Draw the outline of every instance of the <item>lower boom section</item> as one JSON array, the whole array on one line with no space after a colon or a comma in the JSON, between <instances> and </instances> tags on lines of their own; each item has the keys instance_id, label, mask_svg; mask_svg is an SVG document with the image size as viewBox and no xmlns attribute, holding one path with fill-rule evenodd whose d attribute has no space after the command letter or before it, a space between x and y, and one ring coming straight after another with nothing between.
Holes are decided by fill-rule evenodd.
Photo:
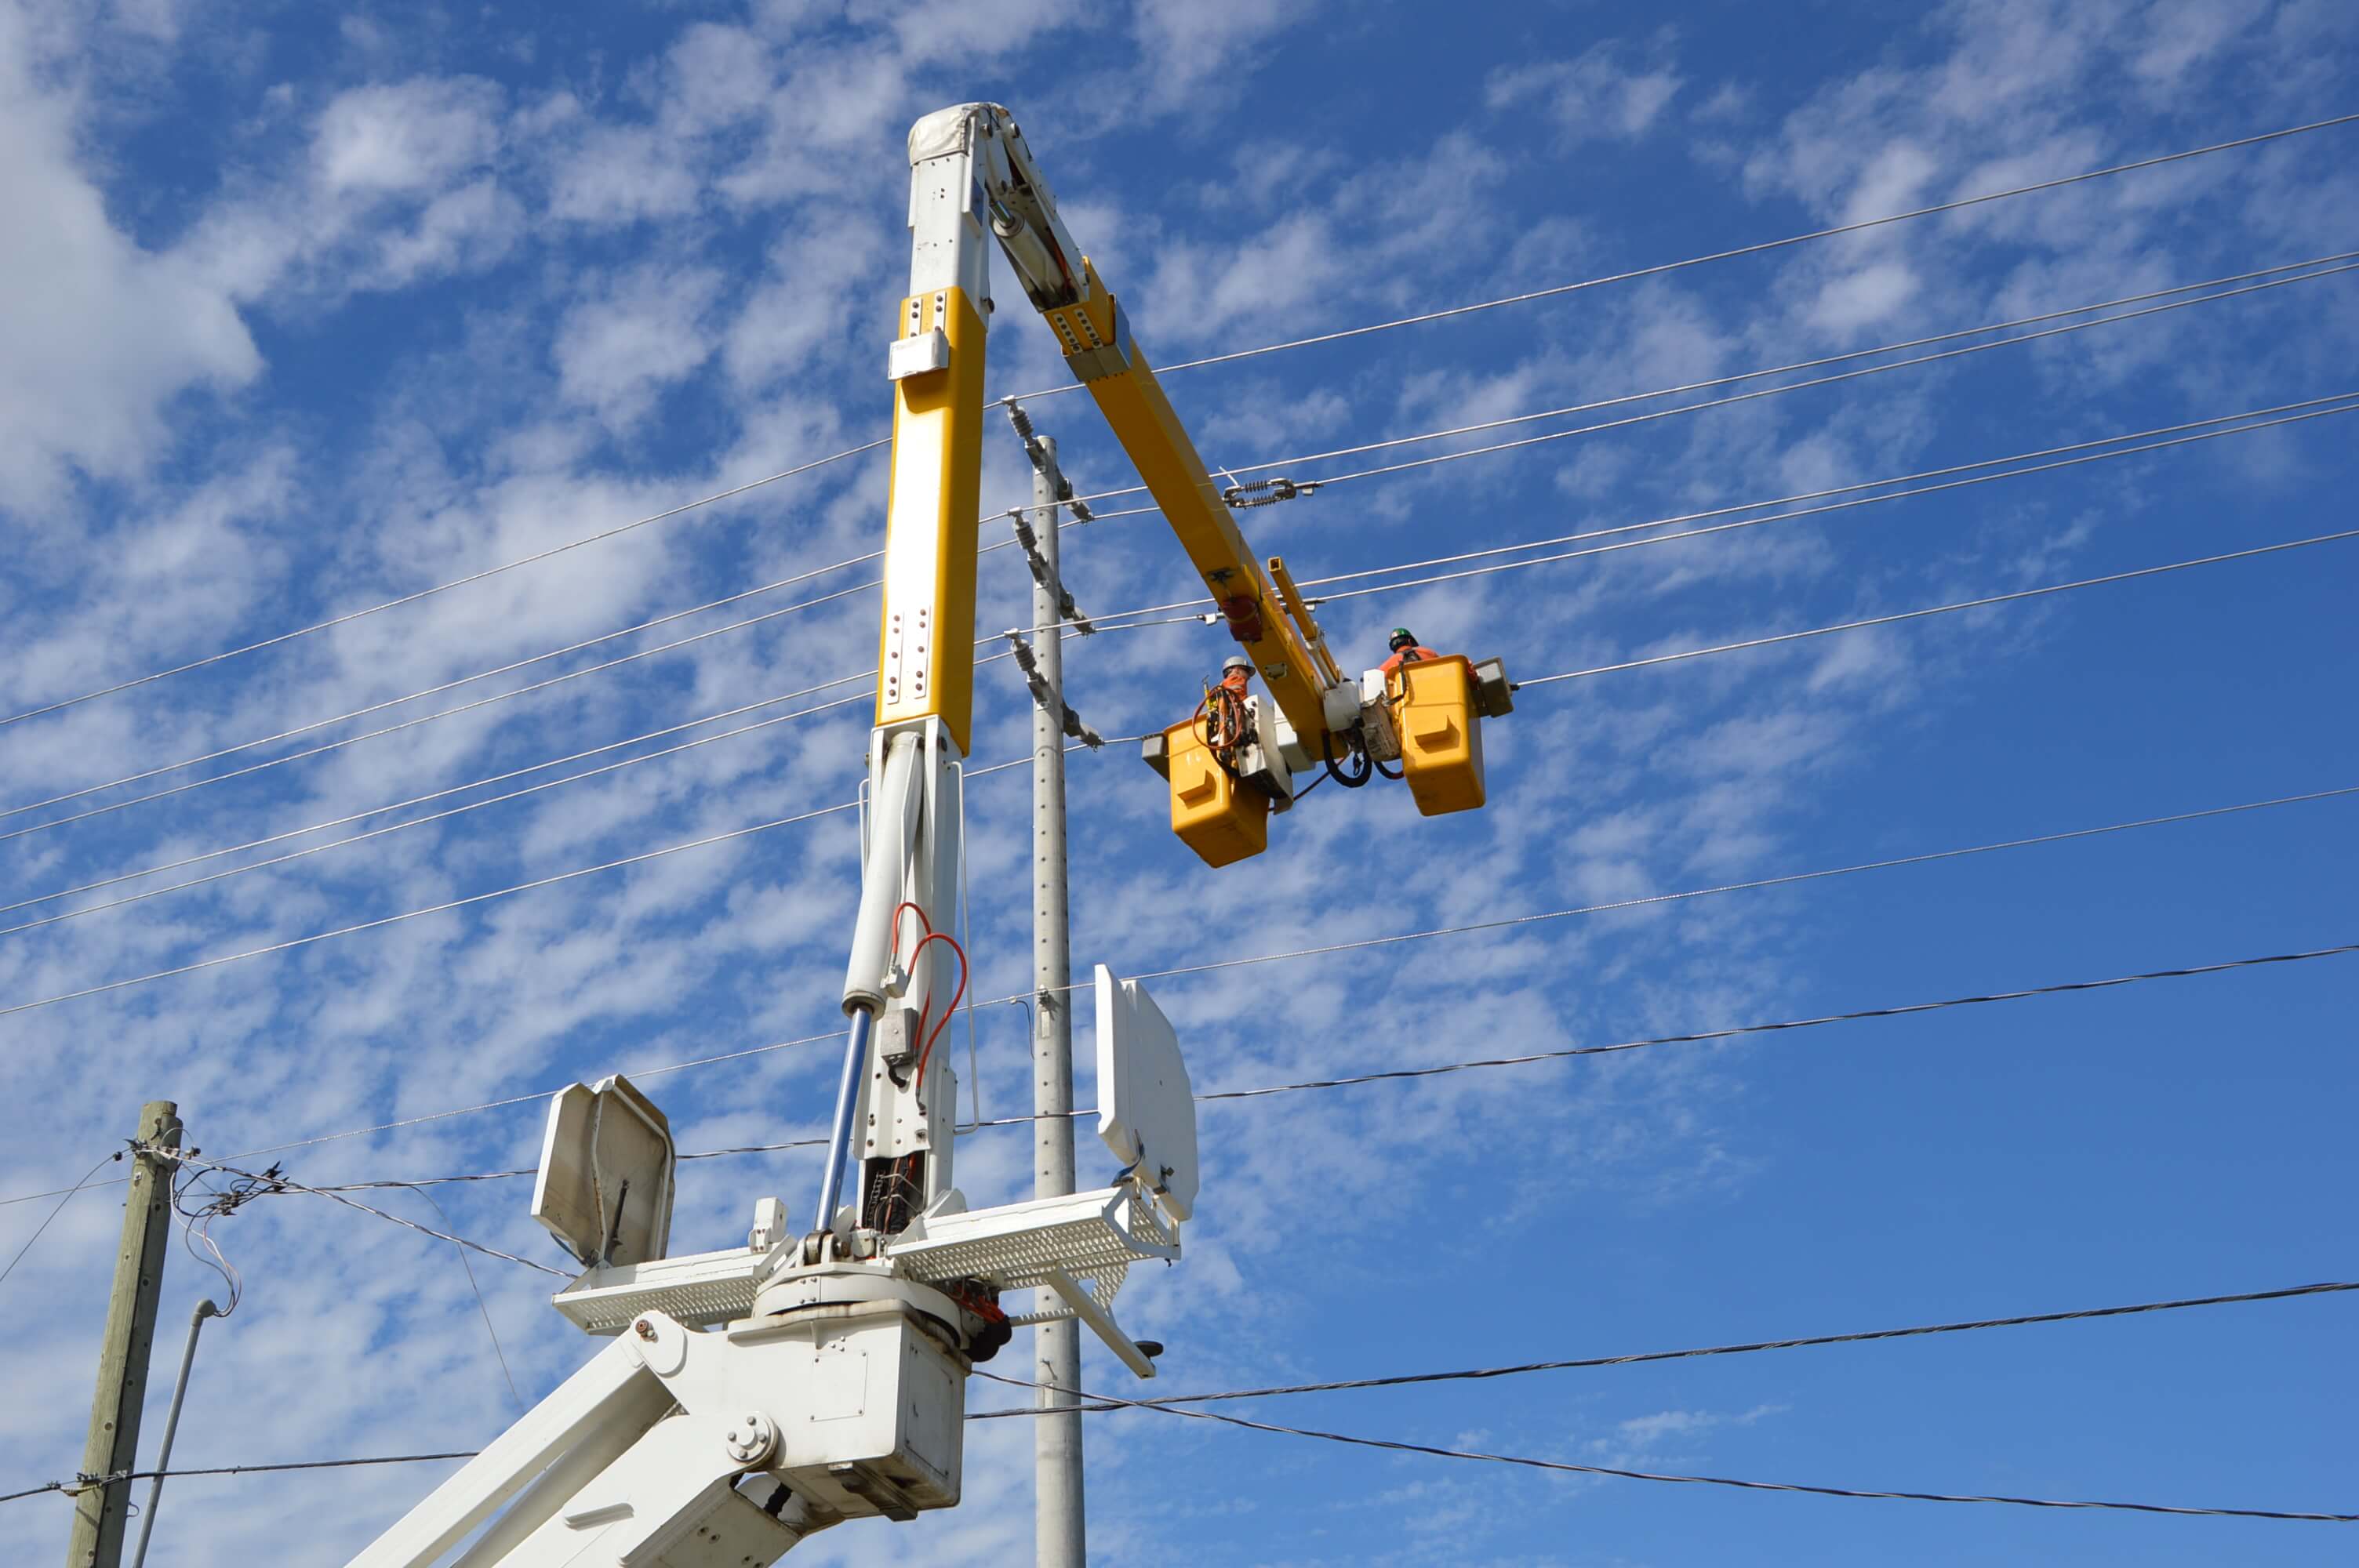
<instances>
[{"instance_id":1,"label":"lower boom section","mask_svg":"<svg viewBox=\"0 0 2359 1568\"><path fill-rule=\"evenodd\" d=\"M506 1510L452 1565L456 1568L734 1568L769 1564L811 1533L846 1519L878 1516L903 1520L960 1501L967 1357L961 1347L958 1307L934 1290L891 1278L882 1266L844 1263L798 1272L764 1292L780 1310L734 1321L718 1332L701 1333L659 1310L641 1313L610 1346L362 1554L350 1568L425 1568L506 1505Z\"/></svg>"}]
</instances>

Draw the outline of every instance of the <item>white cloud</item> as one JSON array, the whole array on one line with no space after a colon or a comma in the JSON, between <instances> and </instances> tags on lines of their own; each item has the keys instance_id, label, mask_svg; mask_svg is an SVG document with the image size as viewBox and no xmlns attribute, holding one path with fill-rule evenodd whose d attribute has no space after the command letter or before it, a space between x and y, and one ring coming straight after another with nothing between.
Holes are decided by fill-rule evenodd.
<instances>
[{"instance_id":1,"label":"white cloud","mask_svg":"<svg viewBox=\"0 0 2359 1568\"><path fill-rule=\"evenodd\" d=\"M714 350L715 340L706 318L721 288L721 276L710 268L668 266L657 262L603 280L566 312L552 347L561 391L569 399L590 406L610 426L627 427L645 416L659 391L700 367Z\"/></svg>"},{"instance_id":2,"label":"white cloud","mask_svg":"<svg viewBox=\"0 0 2359 1568\"><path fill-rule=\"evenodd\" d=\"M234 390L261 373L262 359L233 301L182 256L144 249L113 222L102 192L80 168L75 148L75 101L37 77L27 24L14 10L0 8L0 503L36 513L59 502L71 471L103 477L137 476L163 459L172 446L167 413L175 399L194 389Z\"/></svg>"},{"instance_id":3,"label":"white cloud","mask_svg":"<svg viewBox=\"0 0 2359 1568\"><path fill-rule=\"evenodd\" d=\"M1204 91L1245 51L1305 17L1312 8L1311 0L1138 0L1133 20L1148 101L1154 106L1168 110L1180 108Z\"/></svg>"},{"instance_id":4,"label":"white cloud","mask_svg":"<svg viewBox=\"0 0 2359 1568\"><path fill-rule=\"evenodd\" d=\"M584 135L560 136L560 161L553 175L549 211L555 217L603 225L679 215L694 209L701 183L679 144L651 126L606 126L591 127Z\"/></svg>"},{"instance_id":5,"label":"white cloud","mask_svg":"<svg viewBox=\"0 0 2359 1568\"><path fill-rule=\"evenodd\" d=\"M311 155L319 185L326 193L409 193L443 187L454 174L487 162L497 146L499 93L488 82L420 78L400 83L361 87L339 94L319 118Z\"/></svg>"},{"instance_id":6,"label":"white cloud","mask_svg":"<svg viewBox=\"0 0 2359 1568\"><path fill-rule=\"evenodd\" d=\"M1919 281L1911 267L1901 262L1879 262L1829 280L1821 288L1806 317L1812 326L1834 334L1848 334L1891 319L1918 294Z\"/></svg>"},{"instance_id":7,"label":"white cloud","mask_svg":"<svg viewBox=\"0 0 2359 1568\"><path fill-rule=\"evenodd\" d=\"M1567 145L1594 139L1631 141L1651 130L1684 82L1664 56L1668 49L1660 44L1645 55L1620 43L1608 42L1570 59L1538 62L1495 70L1485 81L1484 103L1495 113L1535 106L1550 120Z\"/></svg>"}]
</instances>

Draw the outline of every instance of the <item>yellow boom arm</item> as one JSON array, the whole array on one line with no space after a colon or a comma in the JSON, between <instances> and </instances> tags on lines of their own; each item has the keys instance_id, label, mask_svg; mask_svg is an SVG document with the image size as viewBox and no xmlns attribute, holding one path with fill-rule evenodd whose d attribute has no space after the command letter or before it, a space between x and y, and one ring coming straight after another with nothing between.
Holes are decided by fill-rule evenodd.
<instances>
[{"instance_id":1,"label":"yellow boom arm","mask_svg":"<svg viewBox=\"0 0 2359 1568\"><path fill-rule=\"evenodd\" d=\"M1297 595L1282 593L1248 546L1142 351L1132 339L1120 306L1085 256L1082 298L1041 312L1058 334L1068 363L1085 384L1201 576L1216 605L1298 734L1315 738L1348 727L1357 714L1357 699L1344 687L1347 708L1333 716L1327 711L1328 696L1341 687L1332 658L1320 658L1315 623Z\"/></svg>"},{"instance_id":2,"label":"yellow boom arm","mask_svg":"<svg viewBox=\"0 0 2359 1568\"><path fill-rule=\"evenodd\" d=\"M1266 815L1290 806L1298 771L1352 763L1345 784L1365 783L1373 769L1407 781L1427 815L1481 805L1480 716L1506 710L1509 685L1498 666L1457 659L1463 679L1428 670L1369 696L1341 669L1282 560L1254 554L1130 330L1122 307L1067 232L1020 132L1004 107L971 103L926 115L910 131L912 270L888 357L897 404L871 790L884 791L883 762L897 738L919 736L931 755L963 757L970 742L975 566L985 337L995 308L987 260L995 241L1030 302L1057 334L1068 366L1092 394L1277 707L1269 715L1257 697L1217 741L1192 721L1174 726L1147 748L1172 789L1173 828L1213 865L1259 851ZM870 921L864 895L863 925L890 933L882 914Z\"/></svg>"}]
</instances>

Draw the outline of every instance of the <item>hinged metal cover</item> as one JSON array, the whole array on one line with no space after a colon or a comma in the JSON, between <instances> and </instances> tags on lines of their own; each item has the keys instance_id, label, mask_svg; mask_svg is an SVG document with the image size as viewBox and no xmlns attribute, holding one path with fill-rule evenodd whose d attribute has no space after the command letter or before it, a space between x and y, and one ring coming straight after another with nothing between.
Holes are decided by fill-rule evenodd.
<instances>
[{"instance_id":1,"label":"hinged metal cover","mask_svg":"<svg viewBox=\"0 0 2359 1568\"><path fill-rule=\"evenodd\" d=\"M552 1097L530 1214L584 1265L643 1263L665 1257L674 1199L675 1148L665 1114L625 1078L615 1075L592 1087L576 1082Z\"/></svg>"},{"instance_id":2,"label":"hinged metal cover","mask_svg":"<svg viewBox=\"0 0 2359 1568\"><path fill-rule=\"evenodd\" d=\"M1095 974L1098 1135L1175 1223L1190 1217L1199 1185L1196 1116L1191 1088L1175 1032L1140 983L1118 979L1102 964Z\"/></svg>"}]
</instances>

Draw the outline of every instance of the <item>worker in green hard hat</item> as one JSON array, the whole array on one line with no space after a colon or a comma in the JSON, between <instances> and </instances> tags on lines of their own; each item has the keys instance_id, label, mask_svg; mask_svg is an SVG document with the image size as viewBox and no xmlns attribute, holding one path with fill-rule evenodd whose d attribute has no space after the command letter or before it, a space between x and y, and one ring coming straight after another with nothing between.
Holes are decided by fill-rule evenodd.
<instances>
[{"instance_id":1,"label":"worker in green hard hat","mask_svg":"<svg viewBox=\"0 0 2359 1568\"><path fill-rule=\"evenodd\" d=\"M1442 656L1436 651L1420 643L1409 628L1396 626L1391 632L1386 643L1391 653L1381 667L1382 674L1389 676L1406 662L1436 659Z\"/></svg>"}]
</instances>

